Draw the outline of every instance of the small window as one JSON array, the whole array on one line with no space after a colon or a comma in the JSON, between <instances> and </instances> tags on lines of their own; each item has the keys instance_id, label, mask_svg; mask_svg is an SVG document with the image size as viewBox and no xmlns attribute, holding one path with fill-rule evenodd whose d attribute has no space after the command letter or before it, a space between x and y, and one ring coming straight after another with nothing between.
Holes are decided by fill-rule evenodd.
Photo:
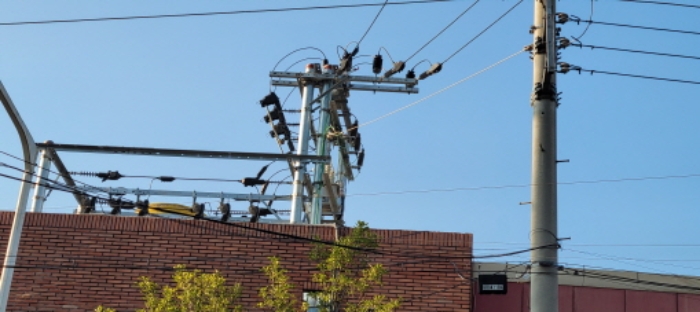
<instances>
[{"instance_id":1,"label":"small window","mask_svg":"<svg viewBox=\"0 0 700 312\"><path fill-rule=\"evenodd\" d=\"M319 302L316 296L318 292L316 291L304 291L303 296L303 301L307 303L309 307L307 311L308 312L318 312L320 311Z\"/></svg>"}]
</instances>

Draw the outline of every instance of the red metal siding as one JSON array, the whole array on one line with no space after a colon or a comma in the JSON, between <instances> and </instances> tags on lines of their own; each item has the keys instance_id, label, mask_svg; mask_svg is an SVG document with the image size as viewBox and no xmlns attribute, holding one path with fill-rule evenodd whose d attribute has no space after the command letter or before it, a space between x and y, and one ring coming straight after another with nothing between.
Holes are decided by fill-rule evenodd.
<instances>
[{"instance_id":1,"label":"red metal siding","mask_svg":"<svg viewBox=\"0 0 700 312\"><path fill-rule=\"evenodd\" d=\"M574 289L574 312L625 312L625 291L616 289L593 288L583 287L578 287Z\"/></svg>"},{"instance_id":2,"label":"red metal siding","mask_svg":"<svg viewBox=\"0 0 700 312\"><path fill-rule=\"evenodd\" d=\"M514 311L512 312L520 311L524 301L523 295L526 294L525 289L526 284L516 283L508 283L508 295L476 295L474 302L474 312L499 312Z\"/></svg>"},{"instance_id":3,"label":"red metal siding","mask_svg":"<svg viewBox=\"0 0 700 312\"><path fill-rule=\"evenodd\" d=\"M648 311L661 312L677 312L677 295L673 293L668 293L644 291L626 290L626 312Z\"/></svg>"},{"instance_id":4,"label":"red metal siding","mask_svg":"<svg viewBox=\"0 0 700 312\"><path fill-rule=\"evenodd\" d=\"M558 292L559 290L559 312L574 312L574 286L560 286Z\"/></svg>"},{"instance_id":5,"label":"red metal siding","mask_svg":"<svg viewBox=\"0 0 700 312\"><path fill-rule=\"evenodd\" d=\"M700 295L684 294L678 294L678 312L700 312Z\"/></svg>"},{"instance_id":6,"label":"red metal siding","mask_svg":"<svg viewBox=\"0 0 700 312\"><path fill-rule=\"evenodd\" d=\"M559 312L700 312L700 295L636 290L629 290L575 286L559 286ZM508 295L483 295L475 294L475 307L474 312L529 312L529 283L508 283Z\"/></svg>"}]
</instances>

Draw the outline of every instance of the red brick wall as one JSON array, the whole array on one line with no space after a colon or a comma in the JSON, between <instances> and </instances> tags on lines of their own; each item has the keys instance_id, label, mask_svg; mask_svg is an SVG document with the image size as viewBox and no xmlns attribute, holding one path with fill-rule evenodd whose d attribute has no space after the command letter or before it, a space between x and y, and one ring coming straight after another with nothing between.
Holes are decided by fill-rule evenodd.
<instances>
[{"instance_id":1,"label":"red brick wall","mask_svg":"<svg viewBox=\"0 0 700 312\"><path fill-rule=\"evenodd\" d=\"M209 272L220 271L231 284L237 282L244 286L243 303L247 311L259 311L255 306L258 288L266 284L266 279L259 269L268 263L267 257L278 256L283 266L289 271L299 297L303 289L315 289L310 280L315 264L308 259L311 243L229 225L205 221L86 215L37 214L27 213L10 295L8 311L91 311L100 304L115 308L119 311L131 311L141 307L141 297L135 286L139 276L148 276L159 282L168 281L174 265L182 264ZM384 264L389 270L381 292L391 297L402 297L404 301L400 311L470 311L471 286L458 276L455 266L468 281L471 270L472 235L468 234L386 230L374 230L380 238L380 255L373 255L374 260ZM250 224L244 223L239 225L305 237L334 240L335 228L325 226ZM0 256L4 256L13 214L9 212L0 212Z\"/></svg>"}]
</instances>

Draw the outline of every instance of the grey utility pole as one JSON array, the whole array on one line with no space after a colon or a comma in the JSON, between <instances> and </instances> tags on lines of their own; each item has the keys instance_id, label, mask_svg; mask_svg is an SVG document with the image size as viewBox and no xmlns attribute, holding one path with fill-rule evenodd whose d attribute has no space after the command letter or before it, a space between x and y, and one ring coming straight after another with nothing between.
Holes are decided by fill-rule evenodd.
<instances>
[{"instance_id":1,"label":"grey utility pole","mask_svg":"<svg viewBox=\"0 0 700 312\"><path fill-rule=\"evenodd\" d=\"M555 23L555 0L534 0L533 53L533 74L534 88L531 101L533 111L532 132L531 229L530 235L532 251L531 256L531 279L530 312L558 312L558 255L557 212L557 171L556 118L558 92L556 88L557 50L556 42L557 30Z\"/></svg>"}]
</instances>

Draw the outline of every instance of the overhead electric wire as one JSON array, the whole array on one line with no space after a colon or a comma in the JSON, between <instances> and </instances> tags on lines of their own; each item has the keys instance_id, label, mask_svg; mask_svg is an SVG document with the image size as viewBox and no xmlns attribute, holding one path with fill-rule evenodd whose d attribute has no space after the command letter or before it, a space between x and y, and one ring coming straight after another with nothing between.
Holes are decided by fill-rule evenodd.
<instances>
[{"instance_id":1,"label":"overhead electric wire","mask_svg":"<svg viewBox=\"0 0 700 312\"><path fill-rule=\"evenodd\" d=\"M600 25L620 27L630 28L637 29L650 30L668 32L686 34L696 35L700 35L700 32L694 31L663 28L646 26L636 25L617 23L607 22L588 20L582 20L571 16L570 18L573 22L580 23L598 24Z\"/></svg>"},{"instance_id":2,"label":"overhead electric wire","mask_svg":"<svg viewBox=\"0 0 700 312\"><path fill-rule=\"evenodd\" d=\"M64 183L60 183L56 181L52 181L51 179L41 177L41 175L35 172L31 174L32 178L37 178L41 181L48 181L49 183L43 182L45 183L30 181L26 181L20 178L13 178L13 179L32 184L38 183L39 184L53 189L60 190L51 185L58 185L68 191L72 193L84 193L76 187L68 185ZM25 170L21 168L4 163L0 162L0 167L4 167L15 170L21 172L25 173ZM96 191L101 192L98 188L92 185L75 180L73 180L88 188L92 189ZM55 172L51 170L48 171L58 175L63 176L59 173ZM9 177L11 176L3 175L5 177Z\"/></svg>"},{"instance_id":3,"label":"overhead electric wire","mask_svg":"<svg viewBox=\"0 0 700 312\"><path fill-rule=\"evenodd\" d=\"M9 157L17 160L23 163L31 165L36 167L39 165L36 163L32 163L25 160L19 157L3 151L0 151L0 153ZM94 186L75 179L73 181L86 187L96 189L98 188ZM12 167L4 163L0 163L0 166L4 166L22 172L26 170L16 167ZM63 178L63 174L62 174L51 169L44 169L54 174ZM36 172L31 175L34 177L41 177ZM72 187L64 184L63 185L68 188ZM46 179L51 182L50 179ZM57 181L52 183L58 183ZM32 183L34 182L29 182Z\"/></svg>"},{"instance_id":4,"label":"overhead electric wire","mask_svg":"<svg viewBox=\"0 0 700 312\"><path fill-rule=\"evenodd\" d=\"M476 5L480 0L476 0L475 2L468 7L451 22L446 26L439 32L428 41L421 47L406 59L405 62L407 62L411 59L431 43L436 39L456 22Z\"/></svg>"},{"instance_id":5,"label":"overhead electric wire","mask_svg":"<svg viewBox=\"0 0 700 312\"><path fill-rule=\"evenodd\" d=\"M369 196L396 195L416 193L450 192L461 191L471 191L495 189L520 188L530 187L534 184L512 184L510 185L480 186L472 187L466 187L439 189L415 190L393 191L370 193L364 193L348 194L345 196ZM558 182L557 185L569 185L590 184L613 183L636 181L661 180L695 178L700 177L700 173L695 174L655 176L635 177L609 179L589 180L585 180L565 182ZM642 246L676 246L680 247L687 246L700 247L700 244L696 245L684 245L639 245ZM90 185L96 192L105 193L98 187ZM32 181L25 181L20 178L12 177L14 179L24 182L35 183ZM574 245L577 246L609 246L607 245ZM611 246L638 246L636 245L618 245L612 244ZM13 155L0 151L0 153L12 156ZM22 169L14 167L16 170L23 171ZM0 166L6 166L6 164L0 163ZM66 188L70 188L70 186L65 185ZM482 242L483 245L489 242Z\"/></svg>"},{"instance_id":6,"label":"overhead electric wire","mask_svg":"<svg viewBox=\"0 0 700 312\"><path fill-rule=\"evenodd\" d=\"M359 46L371 29L386 6L389 1L390 0L385 0L385 1L376 15L370 24L365 32L357 43L357 46Z\"/></svg>"},{"instance_id":7,"label":"overhead electric wire","mask_svg":"<svg viewBox=\"0 0 700 312\"><path fill-rule=\"evenodd\" d=\"M649 259L642 259L627 257L622 257L597 253L578 250L568 248L565 250L572 252L582 254L599 258L605 260L611 261L615 261L629 265L637 266L643 268L651 270L656 270L652 268L634 263L630 263L630 261L635 262L643 262L656 265L660 265L680 268L687 269L700 270L700 268L681 265L673 263L664 263L664 261ZM669 272L656 269L661 272L668 274L672 274Z\"/></svg>"},{"instance_id":8,"label":"overhead electric wire","mask_svg":"<svg viewBox=\"0 0 700 312\"><path fill-rule=\"evenodd\" d=\"M580 72L589 72L591 75L596 74L602 74L618 76L636 78L652 80L672 82L690 84L700 85L700 81L684 80L680 79L670 78L651 76L632 74L599 70L583 69L585 68L572 68L571 70Z\"/></svg>"},{"instance_id":9,"label":"overhead electric wire","mask_svg":"<svg viewBox=\"0 0 700 312\"><path fill-rule=\"evenodd\" d=\"M436 259L460 259L464 260L473 259L486 259L504 257L525 253L544 248L559 247L558 245L547 245L502 253L494 254L477 255L455 256L433 255L421 254L402 252L388 252L340 244L334 242L285 233L248 226L236 223L222 221L204 217L202 220L251 231L291 239L330 246L344 248L357 251L381 255L389 255L413 258ZM190 215L184 214L178 211L156 207L148 207L151 209L180 216L191 217ZM2 174L0 176L20 181L27 182L23 179ZM108 200L108 198L102 198L98 196L92 196L102 200ZM62 189L55 188L56 190L70 192ZM181 221L177 219L172 219L175 221Z\"/></svg>"},{"instance_id":10,"label":"overhead electric wire","mask_svg":"<svg viewBox=\"0 0 700 312\"><path fill-rule=\"evenodd\" d=\"M33 21L5 22L1 22L0 26L38 25L46 24L67 23L92 22L113 21L138 20L149 19L174 18L195 17L226 15L251 14L258 13L268 13L302 11L329 9L356 8L363 7L393 5L397 5L420 4L442 2L449 2L455 0L415 0L417 1L388 2L384 4L378 3L349 4L341 5L318 6L300 7L293 7L270 9L242 10L193 13L171 14L147 15L140 15L117 17L83 18L73 19L61 19Z\"/></svg>"},{"instance_id":11,"label":"overhead electric wire","mask_svg":"<svg viewBox=\"0 0 700 312\"><path fill-rule=\"evenodd\" d=\"M682 7L691 8L695 8L700 9L700 5L695 5L678 3L666 2L659 1L641 0L620 0L624 2L629 2L647 4L652 4L665 5Z\"/></svg>"},{"instance_id":12,"label":"overhead electric wire","mask_svg":"<svg viewBox=\"0 0 700 312\"><path fill-rule=\"evenodd\" d=\"M586 34L589 29L591 24L589 23L588 23L585 28L583 32L577 37L572 36L574 39L579 40ZM594 10L594 0L591 0L591 7L590 11L589 20L591 20L593 16Z\"/></svg>"},{"instance_id":13,"label":"overhead electric wire","mask_svg":"<svg viewBox=\"0 0 700 312\"><path fill-rule=\"evenodd\" d=\"M583 44L576 44L572 43L571 46L583 48L600 49L614 51L635 53L652 55L661 56L681 58L700 60L700 56L685 55L668 53L660 52L649 51L619 48L602 46Z\"/></svg>"},{"instance_id":14,"label":"overhead electric wire","mask_svg":"<svg viewBox=\"0 0 700 312\"><path fill-rule=\"evenodd\" d=\"M449 192L462 191L471 191L493 189L522 188L534 186L534 184L514 184L510 185L466 187L442 189L396 191L369 193L348 194L345 196L367 196L390 195L397 195L415 193ZM557 185L568 185L589 184L612 183L635 181L658 180L693 178L700 177L700 174L689 174L687 175L650 176L644 177L623 178L615 179L585 180L566 182L558 182Z\"/></svg>"},{"instance_id":15,"label":"overhead electric wire","mask_svg":"<svg viewBox=\"0 0 700 312\"><path fill-rule=\"evenodd\" d=\"M626 283L660 287L664 287L673 289L677 289L695 291L700 291L700 287L691 286L687 285L675 284L654 281L648 280L643 280L632 278L602 273L598 272L594 272L586 270L578 270L574 269L564 268L564 270L573 275L584 276L588 278L595 278L603 280L623 282Z\"/></svg>"},{"instance_id":16,"label":"overhead electric wire","mask_svg":"<svg viewBox=\"0 0 700 312\"><path fill-rule=\"evenodd\" d=\"M444 92L460 84L485 72L516 56L526 51L521 49L517 52L491 65L490 65L479 71L445 87L433 93L414 102L369 121L357 126L357 128L361 128L397 113L401 111L416 105L439 94Z\"/></svg>"},{"instance_id":17,"label":"overhead electric wire","mask_svg":"<svg viewBox=\"0 0 700 312\"><path fill-rule=\"evenodd\" d=\"M496 24L507 15L523 2L525 0L519 0L519 1L494 21L460 48L457 50L443 61L442 64L446 63L448 61L460 52L478 38Z\"/></svg>"}]
</instances>

